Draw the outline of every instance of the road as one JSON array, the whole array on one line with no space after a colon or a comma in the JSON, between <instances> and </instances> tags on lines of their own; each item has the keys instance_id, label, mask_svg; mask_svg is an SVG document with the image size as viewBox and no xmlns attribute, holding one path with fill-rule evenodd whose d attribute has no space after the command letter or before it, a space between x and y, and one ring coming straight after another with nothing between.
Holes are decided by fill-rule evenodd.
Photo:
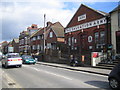
<instances>
[{"instance_id":1,"label":"road","mask_svg":"<svg viewBox=\"0 0 120 90\"><path fill-rule=\"evenodd\" d=\"M5 69L0 66L0 69L1 67L3 71L2 88L14 87L12 88L109 88L107 77L107 76L100 75L96 74L88 73L86 72L74 71L66 69L60 68L49 66L37 64L35 65L28 65L24 64L22 68L10 67L12 68Z\"/></svg>"}]
</instances>

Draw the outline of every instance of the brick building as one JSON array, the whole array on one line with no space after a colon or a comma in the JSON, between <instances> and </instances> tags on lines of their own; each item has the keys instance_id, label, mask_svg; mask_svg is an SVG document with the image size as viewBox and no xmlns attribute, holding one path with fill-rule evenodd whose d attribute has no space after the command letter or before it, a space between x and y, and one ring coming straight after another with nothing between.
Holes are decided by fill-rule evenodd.
<instances>
[{"instance_id":1,"label":"brick building","mask_svg":"<svg viewBox=\"0 0 120 90\"><path fill-rule=\"evenodd\" d=\"M11 43L11 44L13 48L13 52L15 53L19 53L19 39L18 38L14 38Z\"/></svg>"},{"instance_id":2,"label":"brick building","mask_svg":"<svg viewBox=\"0 0 120 90\"><path fill-rule=\"evenodd\" d=\"M38 31L38 28L36 24L32 24L30 28L29 26L26 31L21 32L19 36L19 50L20 54L30 54L30 36L37 31Z\"/></svg>"},{"instance_id":3,"label":"brick building","mask_svg":"<svg viewBox=\"0 0 120 90\"><path fill-rule=\"evenodd\" d=\"M59 43L64 43L64 27L58 22L55 23L47 22L47 26L45 28L41 28L36 32L32 35L31 35L30 39L31 53L32 54L36 54L43 53L44 47L44 37L45 39L45 47L46 51L48 49L56 50L58 48L57 45ZM44 33L45 30L45 36L43 35Z\"/></svg>"},{"instance_id":4,"label":"brick building","mask_svg":"<svg viewBox=\"0 0 120 90\"><path fill-rule=\"evenodd\" d=\"M8 50L7 46L8 48L8 42L7 41L3 41L1 44L1 50L3 54L7 54Z\"/></svg>"},{"instance_id":5,"label":"brick building","mask_svg":"<svg viewBox=\"0 0 120 90\"><path fill-rule=\"evenodd\" d=\"M85 5L81 4L81 5L72 18L68 24L65 29L65 42L69 47L69 53L67 54L74 54L77 58L78 56L78 60L85 64L90 65L91 65L91 52L104 52L103 49L107 44L110 44L110 32L108 18L109 18L107 13L101 11L95 10Z\"/></svg>"}]
</instances>

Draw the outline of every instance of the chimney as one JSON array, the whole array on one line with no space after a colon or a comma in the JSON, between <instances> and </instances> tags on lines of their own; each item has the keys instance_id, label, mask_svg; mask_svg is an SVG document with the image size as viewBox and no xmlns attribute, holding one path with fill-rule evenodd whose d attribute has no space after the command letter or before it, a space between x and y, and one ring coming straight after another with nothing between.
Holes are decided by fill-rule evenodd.
<instances>
[{"instance_id":1,"label":"chimney","mask_svg":"<svg viewBox=\"0 0 120 90\"><path fill-rule=\"evenodd\" d=\"M47 27L53 24L49 21L48 23L47 21Z\"/></svg>"}]
</instances>

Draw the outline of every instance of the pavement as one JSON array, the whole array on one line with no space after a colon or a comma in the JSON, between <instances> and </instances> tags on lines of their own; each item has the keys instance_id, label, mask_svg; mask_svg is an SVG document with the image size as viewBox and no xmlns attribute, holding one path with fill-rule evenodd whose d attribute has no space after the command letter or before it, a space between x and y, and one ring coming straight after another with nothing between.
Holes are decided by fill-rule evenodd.
<instances>
[{"instance_id":1,"label":"pavement","mask_svg":"<svg viewBox=\"0 0 120 90\"><path fill-rule=\"evenodd\" d=\"M111 70L106 69L102 69L90 67L82 67L80 66L74 67L64 64L48 63L49 62L37 62L37 64L46 65L55 67L69 69L70 70L81 71L91 73L103 75L108 76L111 71Z\"/></svg>"}]
</instances>

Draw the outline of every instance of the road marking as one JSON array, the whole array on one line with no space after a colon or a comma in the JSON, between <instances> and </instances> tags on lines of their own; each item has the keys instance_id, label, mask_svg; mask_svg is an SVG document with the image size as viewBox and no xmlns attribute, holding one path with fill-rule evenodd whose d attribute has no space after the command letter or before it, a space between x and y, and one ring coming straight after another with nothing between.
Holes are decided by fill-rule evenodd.
<instances>
[{"instance_id":1,"label":"road marking","mask_svg":"<svg viewBox=\"0 0 120 90\"><path fill-rule=\"evenodd\" d=\"M4 83L8 85L5 85L9 88L22 88L14 79L13 81L13 77L12 79L8 74L4 72L3 77L4 78L8 81Z\"/></svg>"},{"instance_id":2,"label":"road marking","mask_svg":"<svg viewBox=\"0 0 120 90\"><path fill-rule=\"evenodd\" d=\"M95 76L109 77L104 75L96 74L95 73L84 72L84 71L75 71L75 70L66 69L66 68L57 68L58 67L46 66L46 67L57 68L57 69L62 69L62 70L71 71L71 72L84 73L84 74L89 74L90 75L91 74L91 75L95 75ZM45 65L44 65L45 66Z\"/></svg>"},{"instance_id":3,"label":"road marking","mask_svg":"<svg viewBox=\"0 0 120 90\"><path fill-rule=\"evenodd\" d=\"M24 66L27 67L28 67L35 70L39 72L39 71L42 72L53 75L59 77L69 80L71 80L73 79L60 75L50 72L38 69L34 67Z\"/></svg>"},{"instance_id":4,"label":"road marking","mask_svg":"<svg viewBox=\"0 0 120 90\"><path fill-rule=\"evenodd\" d=\"M61 77L69 80L73 80L72 79L64 76L53 73L46 71L44 72L46 73L57 76L57 77Z\"/></svg>"},{"instance_id":5,"label":"road marking","mask_svg":"<svg viewBox=\"0 0 120 90\"><path fill-rule=\"evenodd\" d=\"M104 77L109 77L107 76L98 74L86 72L80 71L76 71L63 68L58 68L56 69L60 69L70 71L80 73L91 75ZM49 74L54 75L60 77L67 78L65 79L73 80L70 78L59 75L57 75L57 74L45 71L44 72L45 72ZM39 69L33 67L29 67L37 71L39 71L43 72L43 71L42 69L42 71ZM51 67L52 66L47 66L47 67ZM30 66L26 66L24 67L28 67ZM44 66L45 66L45 65L44 64ZM54 67L55 68L57 67ZM53 67L52 67L52 68L53 68Z\"/></svg>"}]
</instances>

